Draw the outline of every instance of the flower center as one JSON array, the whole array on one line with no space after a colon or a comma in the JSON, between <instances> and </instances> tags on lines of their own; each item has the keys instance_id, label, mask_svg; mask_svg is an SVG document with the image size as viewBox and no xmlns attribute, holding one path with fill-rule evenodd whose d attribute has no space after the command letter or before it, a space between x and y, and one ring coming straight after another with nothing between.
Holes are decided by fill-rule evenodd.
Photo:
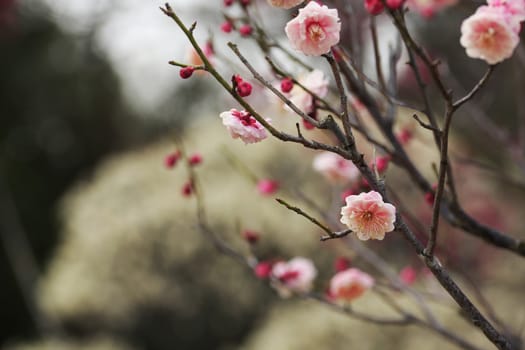
<instances>
[{"instance_id":1,"label":"flower center","mask_svg":"<svg viewBox=\"0 0 525 350\"><path fill-rule=\"evenodd\" d=\"M479 39L483 47L492 47L496 38L497 30L493 27L489 27L485 32L481 34Z\"/></svg>"},{"instance_id":2,"label":"flower center","mask_svg":"<svg viewBox=\"0 0 525 350\"><path fill-rule=\"evenodd\" d=\"M236 111L232 113L236 118L238 118L241 123L245 126L251 126L257 128L256 122L257 123L256 119L251 116L249 112L243 111Z\"/></svg>"},{"instance_id":3,"label":"flower center","mask_svg":"<svg viewBox=\"0 0 525 350\"><path fill-rule=\"evenodd\" d=\"M361 216L362 220L366 221L367 222L371 221L373 217L373 213L369 211L364 211L366 212L363 212Z\"/></svg>"},{"instance_id":4,"label":"flower center","mask_svg":"<svg viewBox=\"0 0 525 350\"><path fill-rule=\"evenodd\" d=\"M325 31L319 23L313 23L309 25L307 30L309 37L312 41L318 42L324 40L326 37Z\"/></svg>"}]
</instances>

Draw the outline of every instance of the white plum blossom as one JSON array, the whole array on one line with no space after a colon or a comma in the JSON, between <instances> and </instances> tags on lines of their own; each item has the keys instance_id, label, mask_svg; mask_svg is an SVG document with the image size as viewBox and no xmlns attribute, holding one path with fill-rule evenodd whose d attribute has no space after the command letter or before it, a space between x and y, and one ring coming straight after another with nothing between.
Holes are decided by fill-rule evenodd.
<instances>
[{"instance_id":1,"label":"white plum blossom","mask_svg":"<svg viewBox=\"0 0 525 350\"><path fill-rule=\"evenodd\" d=\"M246 144L255 143L267 138L267 133L265 128L247 111L239 111L235 109L230 109L232 110L221 113L222 122L226 127L233 139L239 138Z\"/></svg>"},{"instance_id":2,"label":"white plum blossom","mask_svg":"<svg viewBox=\"0 0 525 350\"><path fill-rule=\"evenodd\" d=\"M274 264L272 270L272 276L278 281L275 285L277 289L282 296L289 296L290 292L303 294L308 292L312 289L313 281L317 275L317 270L311 260L303 257L295 257L287 262L281 261Z\"/></svg>"},{"instance_id":3,"label":"white plum blossom","mask_svg":"<svg viewBox=\"0 0 525 350\"><path fill-rule=\"evenodd\" d=\"M334 183L342 183L353 182L358 179L360 175L359 171L352 161L348 160L337 154L327 151L319 154L314 158L313 164L313 168L324 176L330 181Z\"/></svg>"}]
</instances>

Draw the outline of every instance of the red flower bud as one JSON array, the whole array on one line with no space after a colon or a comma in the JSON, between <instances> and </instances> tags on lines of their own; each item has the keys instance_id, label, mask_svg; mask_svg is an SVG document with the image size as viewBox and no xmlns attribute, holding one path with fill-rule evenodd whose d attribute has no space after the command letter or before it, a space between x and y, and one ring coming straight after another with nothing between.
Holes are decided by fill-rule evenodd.
<instances>
[{"instance_id":1,"label":"red flower bud","mask_svg":"<svg viewBox=\"0 0 525 350\"><path fill-rule=\"evenodd\" d=\"M166 168L173 168L176 164L180 158L181 154L180 151L176 151L176 152L170 154L165 157L164 162Z\"/></svg>"},{"instance_id":2,"label":"red flower bud","mask_svg":"<svg viewBox=\"0 0 525 350\"><path fill-rule=\"evenodd\" d=\"M179 74L182 79L187 79L191 77L195 69L191 66L187 66L180 69Z\"/></svg>"},{"instance_id":3,"label":"red flower bud","mask_svg":"<svg viewBox=\"0 0 525 350\"><path fill-rule=\"evenodd\" d=\"M185 183L182 188L182 192L181 190L183 196L188 197L192 195L193 193L193 185L191 181L189 181Z\"/></svg>"},{"instance_id":4,"label":"red flower bud","mask_svg":"<svg viewBox=\"0 0 525 350\"><path fill-rule=\"evenodd\" d=\"M253 28L248 24L244 24L239 27L239 33L244 37L249 36L252 34Z\"/></svg>"},{"instance_id":5,"label":"red flower bud","mask_svg":"<svg viewBox=\"0 0 525 350\"><path fill-rule=\"evenodd\" d=\"M252 91L252 87L250 83L243 81L241 81L237 86L237 93L242 97L246 97L250 95Z\"/></svg>"},{"instance_id":6,"label":"red flower bud","mask_svg":"<svg viewBox=\"0 0 525 350\"><path fill-rule=\"evenodd\" d=\"M402 145L406 145L413 137L413 135L411 131L407 129L404 128L399 132L397 136L399 141Z\"/></svg>"},{"instance_id":7,"label":"red flower bud","mask_svg":"<svg viewBox=\"0 0 525 350\"><path fill-rule=\"evenodd\" d=\"M192 155L188 160L189 165L194 166L199 164L202 163L203 158L202 157L200 154L196 153Z\"/></svg>"},{"instance_id":8,"label":"red flower bud","mask_svg":"<svg viewBox=\"0 0 525 350\"><path fill-rule=\"evenodd\" d=\"M263 179L257 182L257 189L260 194L263 195L270 195L276 192L279 188L279 183L276 181L268 179Z\"/></svg>"},{"instance_id":9,"label":"red flower bud","mask_svg":"<svg viewBox=\"0 0 525 350\"><path fill-rule=\"evenodd\" d=\"M404 2L404 0L386 0L386 4L390 9L395 10L401 8Z\"/></svg>"},{"instance_id":10,"label":"red flower bud","mask_svg":"<svg viewBox=\"0 0 525 350\"><path fill-rule=\"evenodd\" d=\"M345 270L349 268L351 264L351 263L350 259L343 257L339 257L335 260L334 265L334 267L336 272L340 272Z\"/></svg>"},{"instance_id":11,"label":"red flower bud","mask_svg":"<svg viewBox=\"0 0 525 350\"><path fill-rule=\"evenodd\" d=\"M417 276L417 272L414 268L410 266L406 266L401 270L399 274L399 278L406 284L408 285L412 285L416 280Z\"/></svg>"},{"instance_id":12,"label":"red flower bud","mask_svg":"<svg viewBox=\"0 0 525 350\"><path fill-rule=\"evenodd\" d=\"M223 32L226 33L230 33L232 31L233 27L232 23L230 21L226 21L222 23L220 27Z\"/></svg>"},{"instance_id":13,"label":"red flower bud","mask_svg":"<svg viewBox=\"0 0 525 350\"><path fill-rule=\"evenodd\" d=\"M376 167L378 172L381 173L385 171L386 171L387 168L390 160L390 157L388 156L380 156L382 157L377 157L375 161Z\"/></svg>"},{"instance_id":14,"label":"red flower bud","mask_svg":"<svg viewBox=\"0 0 525 350\"><path fill-rule=\"evenodd\" d=\"M382 4L381 0L365 0L365 9L372 15L377 15L381 13L384 9L383 2Z\"/></svg>"},{"instance_id":15,"label":"red flower bud","mask_svg":"<svg viewBox=\"0 0 525 350\"><path fill-rule=\"evenodd\" d=\"M271 273L272 269L272 263L268 261L263 261L258 263L254 269L255 274L258 278L263 279L265 279L269 277Z\"/></svg>"},{"instance_id":16,"label":"red flower bud","mask_svg":"<svg viewBox=\"0 0 525 350\"><path fill-rule=\"evenodd\" d=\"M257 232L250 230L244 230L241 235L248 243L253 244L257 243L259 239L259 235Z\"/></svg>"},{"instance_id":17,"label":"red flower bud","mask_svg":"<svg viewBox=\"0 0 525 350\"><path fill-rule=\"evenodd\" d=\"M281 81L281 85L280 85L282 93L287 93L291 91L294 85L293 80L289 78L285 78Z\"/></svg>"}]
</instances>

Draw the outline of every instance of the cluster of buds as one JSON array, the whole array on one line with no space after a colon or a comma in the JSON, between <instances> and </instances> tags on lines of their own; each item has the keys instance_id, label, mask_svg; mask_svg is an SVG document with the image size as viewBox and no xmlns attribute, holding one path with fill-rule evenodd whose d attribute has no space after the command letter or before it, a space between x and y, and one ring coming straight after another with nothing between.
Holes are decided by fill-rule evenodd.
<instances>
[{"instance_id":1,"label":"cluster of buds","mask_svg":"<svg viewBox=\"0 0 525 350\"><path fill-rule=\"evenodd\" d=\"M172 169L176 166L183 156L182 152L179 150L174 151L165 156L164 161L164 166L168 169ZM189 197L193 194L195 189L194 184L192 179L188 179L184 184L181 190L181 194L185 197ZM203 159L202 155L198 153L194 153L187 158L187 162L188 166L193 167L198 165L202 163Z\"/></svg>"},{"instance_id":2,"label":"cluster of buds","mask_svg":"<svg viewBox=\"0 0 525 350\"><path fill-rule=\"evenodd\" d=\"M235 90L239 96L243 97L247 97L251 94L252 90L252 86L249 82L245 81L238 75L234 75L232 78L233 85Z\"/></svg>"}]
</instances>

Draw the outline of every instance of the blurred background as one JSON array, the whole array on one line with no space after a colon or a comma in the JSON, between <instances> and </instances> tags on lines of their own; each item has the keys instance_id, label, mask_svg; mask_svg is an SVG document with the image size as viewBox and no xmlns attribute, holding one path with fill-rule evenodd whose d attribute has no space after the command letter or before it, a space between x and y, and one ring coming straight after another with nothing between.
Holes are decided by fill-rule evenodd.
<instances>
[{"instance_id":1,"label":"blurred background","mask_svg":"<svg viewBox=\"0 0 525 350\"><path fill-rule=\"evenodd\" d=\"M162 1L120 0L0 0L0 301L0 346L4 349L340 349L352 344L360 349L388 348L419 349L428 334L419 330L366 325L304 301L280 301L264 283L252 277L251 273L219 254L197 234L192 200L182 197L179 191L186 179L183 170L167 171L163 164L164 156L175 150L171 135L184 135L187 149L204 155L201 171L209 193L206 198L211 216L224 235L241 251L249 249L235 232L244 227L265 233L256 253L263 258L312 256L322 273L318 288L322 290L330 276L334 257L346 253L336 244L319 245L315 228L275 206L271 198L260 200L248 179L232 169L223 149L231 150L259 176L278 179L283 186L299 186L328 206L330 189L310 169L311 153L271 141L250 149L230 140L217 121L217 112L231 108L231 101L208 79L198 77L181 82L177 70L167 64L170 59L186 60L189 47L176 26L159 11ZM502 65L487 90L498 91L503 85L508 94L482 94L457 125L462 140L457 142L457 155L481 161L483 168L458 161L462 191L476 200L467 203L468 211L490 224L518 233L525 227L518 218L523 211L523 146L512 144L511 158L500 154L511 146L491 140L490 124L479 124L479 118L503 126L505 130L519 130L519 115L525 111L514 101L525 92L522 45L515 57ZM525 274L524 263L515 257L501 258L498 251L447 228L450 244L467 252L457 256L450 250L450 265L471 271L470 279L483 284L488 295L495 295L506 322L515 325L513 332L520 335L525 325L525 307L514 305L524 295L524 279L511 277ZM479 62L468 59L459 45L459 23L478 5L466 2L437 15L431 22L414 16L411 24L428 47L442 57L458 91L474 83L485 67ZM170 1L187 23L199 19L198 38L203 41L214 34L222 21L222 1ZM454 309L446 308L439 313L452 326L487 348L482 336L470 328ZM411 264L420 268L399 237L389 242L400 249L386 252L396 269ZM424 148L432 142L422 135L409 151L426 163L437 155ZM418 101L410 78L400 82L402 97ZM284 23L287 13L269 18L267 24ZM425 344L427 349L448 349L448 343ZM498 178L491 169L504 169L512 177ZM364 309L375 310L373 299L360 301ZM400 189L412 194L411 185L400 180ZM408 115L401 123L403 127L414 127ZM429 281L421 281L425 288L440 290ZM394 168L390 178L404 178ZM253 103L262 106L266 101L254 98Z\"/></svg>"}]
</instances>

